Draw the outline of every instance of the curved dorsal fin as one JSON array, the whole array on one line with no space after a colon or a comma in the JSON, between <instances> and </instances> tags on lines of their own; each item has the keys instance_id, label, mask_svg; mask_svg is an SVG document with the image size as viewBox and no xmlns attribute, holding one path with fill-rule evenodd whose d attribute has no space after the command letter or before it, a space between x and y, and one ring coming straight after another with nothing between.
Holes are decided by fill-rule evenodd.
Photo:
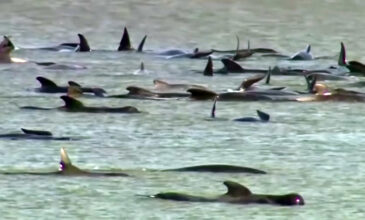
<instances>
[{"instance_id":1,"label":"curved dorsal fin","mask_svg":"<svg viewBox=\"0 0 365 220\"><path fill-rule=\"evenodd\" d=\"M65 106L63 106L67 109L71 109L70 110L82 108L84 107L83 103L71 97L65 95L60 97L65 103Z\"/></svg>"},{"instance_id":2,"label":"curved dorsal fin","mask_svg":"<svg viewBox=\"0 0 365 220\"><path fill-rule=\"evenodd\" d=\"M92 49L90 49L87 39L84 37L85 36L79 33L78 36L80 41L79 46L79 47L78 51L81 52L88 52Z\"/></svg>"},{"instance_id":3,"label":"curved dorsal fin","mask_svg":"<svg viewBox=\"0 0 365 220\"><path fill-rule=\"evenodd\" d=\"M164 89L168 88L169 84L167 82L160 80L156 79L154 80L153 81L154 85L156 89Z\"/></svg>"},{"instance_id":4,"label":"curved dorsal fin","mask_svg":"<svg viewBox=\"0 0 365 220\"><path fill-rule=\"evenodd\" d=\"M226 186L228 191L227 191L226 195L234 197L245 196L250 196L252 194L250 190L246 187L236 182L230 181L225 181L223 184Z\"/></svg>"},{"instance_id":5,"label":"curved dorsal fin","mask_svg":"<svg viewBox=\"0 0 365 220\"><path fill-rule=\"evenodd\" d=\"M311 45L309 43L306 47L305 51L308 53L310 53L311 49Z\"/></svg>"},{"instance_id":6,"label":"curved dorsal fin","mask_svg":"<svg viewBox=\"0 0 365 220\"><path fill-rule=\"evenodd\" d=\"M44 77L38 76L40 77L36 77L36 78L40 83L42 88L43 87L58 87L57 84L50 80Z\"/></svg>"},{"instance_id":7,"label":"curved dorsal fin","mask_svg":"<svg viewBox=\"0 0 365 220\"><path fill-rule=\"evenodd\" d=\"M143 48L145 41L147 37L147 35L145 35L141 41L138 47L137 52L143 52Z\"/></svg>"},{"instance_id":8,"label":"curved dorsal fin","mask_svg":"<svg viewBox=\"0 0 365 220\"><path fill-rule=\"evenodd\" d=\"M83 92L81 86L75 82L71 81L69 81L69 86L67 90L67 94L69 97L73 97L74 98L79 97L81 96Z\"/></svg>"},{"instance_id":9,"label":"curved dorsal fin","mask_svg":"<svg viewBox=\"0 0 365 220\"><path fill-rule=\"evenodd\" d=\"M15 48L14 44L12 42L9 38L9 37L4 35L3 38L4 38L2 42L0 44L0 48L3 47L10 47L11 50L14 50Z\"/></svg>"},{"instance_id":10,"label":"curved dorsal fin","mask_svg":"<svg viewBox=\"0 0 365 220\"><path fill-rule=\"evenodd\" d=\"M257 110L257 113L259 117L261 120L266 122L269 121L270 117L270 115L266 113L259 110Z\"/></svg>"},{"instance_id":11,"label":"curved dorsal fin","mask_svg":"<svg viewBox=\"0 0 365 220\"><path fill-rule=\"evenodd\" d=\"M225 58L221 60L221 61L228 72L243 72L244 69L236 62L230 59L227 59Z\"/></svg>"},{"instance_id":12,"label":"curved dorsal fin","mask_svg":"<svg viewBox=\"0 0 365 220\"><path fill-rule=\"evenodd\" d=\"M22 133L29 134L37 135L48 136L52 136L52 133L48 131L35 130L31 130L22 128L20 129L24 132Z\"/></svg>"},{"instance_id":13,"label":"curved dorsal fin","mask_svg":"<svg viewBox=\"0 0 365 220\"><path fill-rule=\"evenodd\" d=\"M132 48L129 35L127 28L125 26L124 30L123 35L120 42L118 49L118 51L131 50Z\"/></svg>"},{"instance_id":14,"label":"curved dorsal fin","mask_svg":"<svg viewBox=\"0 0 365 220\"><path fill-rule=\"evenodd\" d=\"M216 105L217 99L216 97L214 100L214 101L211 112L211 118L215 118Z\"/></svg>"},{"instance_id":15,"label":"curved dorsal fin","mask_svg":"<svg viewBox=\"0 0 365 220\"><path fill-rule=\"evenodd\" d=\"M207 76L213 76L213 64L211 56L210 57L209 55L207 64L204 70L204 75Z\"/></svg>"},{"instance_id":16,"label":"curved dorsal fin","mask_svg":"<svg viewBox=\"0 0 365 220\"><path fill-rule=\"evenodd\" d=\"M265 78L265 75L259 75L249 78L245 79L241 84L241 85L239 89L243 89L242 88L246 90L250 88L251 86L257 82L258 82L264 78Z\"/></svg>"},{"instance_id":17,"label":"curved dorsal fin","mask_svg":"<svg viewBox=\"0 0 365 220\"><path fill-rule=\"evenodd\" d=\"M70 160L68 155L65 149L62 147L60 151L61 161L59 162L63 162L63 163L66 167L72 165L72 164L71 160Z\"/></svg>"},{"instance_id":18,"label":"curved dorsal fin","mask_svg":"<svg viewBox=\"0 0 365 220\"><path fill-rule=\"evenodd\" d=\"M338 65L341 66L346 66L346 52L345 47L343 42L341 42L341 46L340 53L338 61Z\"/></svg>"}]
</instances>

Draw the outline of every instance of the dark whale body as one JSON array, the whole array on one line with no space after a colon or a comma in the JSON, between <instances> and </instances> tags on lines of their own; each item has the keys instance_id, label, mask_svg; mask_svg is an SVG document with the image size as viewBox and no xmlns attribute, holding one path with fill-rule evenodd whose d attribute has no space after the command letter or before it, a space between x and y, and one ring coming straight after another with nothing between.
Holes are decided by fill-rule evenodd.
<instances>
[{"instance_id":1,"label":"dark whale body","mask_svg":"<svg viewBox=\"0 0 365 220\"><path fill-rule=\"evenodd\" d=\"M98 177L124 177L129 176L128 174L119 172L96 172L83 170L77 167L72 164L65 149L61 147L61 160L59 164L59 169L58 171L48 172L0 172L0 174L11 175L47 175L68 176L79 176Z\"/></svg>"},{"instance_id":2,"label":"dark whale body","mask_svg":"<svg viewBox=\"0 0 365 220\"><path fill-rule=\"evenodd\" d=\"M47 131L36 130L32 130L21 128L21 129L23 133L16 133L0 134L0 138L4 139L19 140L29 139L34 140L57 140L62 141L75 140L74 138L68 137L54 137L51 132Z\"/></svg>"},{"instance_id":3,"label":"dark whale body","mask_svg":"<svg viewBox=\"0 0 365 220\"><path fill-rule=\"evenodd\" d=\"M305 204L304 200L302 196L296 193L292 193L281 195L259 194L255 194L251 192L248 188L238 183L231 181L225 181L223 184L227 187L228 191L225 194L210 198L209 197L197 196L180 193L171 192L163 193L159 193L149 197L155 198L178 201L197 202L219 202L239 204L265 204L287 206L303 205Z\"/></svg>"},{"instance_id":4,"label":"dark whale body","mask_svg":"<svg viewBox=\"0 0 365 220\"><path fill-rule=\"evenodd\" d=\"M266 174L266 172L261 170L256 169L247 167L236 166L219 164L213 164L209 165L203 165L186 167L180 168L163 170L166 171L171 171L186 172L184 171L191 172L205 172L224 173L242 173L261 174Z\"/></svg>"},{"instance_id":5,"label":"dark whale body","mask_svg":"<svg viewBox=\"0 0 365 220\"><path fill-rule=\"evenodd\" d=\"M36 110L62 110L68 112L76 112L95 113L140 113L140 111L136 108L132 106L118 107L114 108L108 107L90 107L86 106L81 102L71 97L67 96L62 96L60 97L65 103L65 105L61 107L53 108L45 108L33 106L26 106L20 107L21 109Z\"/></svg>"}]
</instances>

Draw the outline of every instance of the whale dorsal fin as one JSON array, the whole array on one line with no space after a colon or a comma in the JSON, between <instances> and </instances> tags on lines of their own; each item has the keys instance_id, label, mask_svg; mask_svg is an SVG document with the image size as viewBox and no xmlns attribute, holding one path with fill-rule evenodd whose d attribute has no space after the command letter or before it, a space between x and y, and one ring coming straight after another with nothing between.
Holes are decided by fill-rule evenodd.
<instances>
[{"instance_id":1,"label":"whale dorsal fin","mask_svg":"<svg viewBox=\"0 0 365 220\"><path fill-rule=\"evenodd\" d=\"M261 120L266 122L269 121L270 117L270 115L266 113L259 110L257 110L257 113L259 117Z\"/></svg>"},{"instance_id":2,"label":"whale dorsal fin","mask_svg":"<svg viewBox=\"0 0 365 220\"><path fill-rule=\"evenodd\" d=\"M265 75L259 75L252 77L244 80L241 84L239 88L239 89L243 89L247 90L248 89L254 84L258 82L264 78L265 78Z\"/></svg>"},{"instance_id":3,"label":"whale dorsal fin","mask_svg":"<svg viewBox=\"0 0 365 220\"><path fill-rule=\"evenodd\" d=\"M82 108L84 107L83 103L71 97L65 95L60 97L65 103L65 106L63 106L67 109L73 110Z\"/></svg>"},{"instance_id":4,"label":"whale dorsal fin","mask_svg":"<svg viewBox=\"0 0 365 220\"><path fill-rule=\"evenodd\" d=\"M145 41L147 37L147 35L145 35L141 41L138 47L137 52L143 52L143 48Z\"/></svg>"},{"instance_id":5,"label":"whale dorsal fin","mask_svg":"<svg viewBox=\"0 0 365 220\"><path fill-rule=\"evenodd\" d=\"M270 84L270 82L272 71L271 67L270 65L268 71L266 75L266 79L265 84Z\"/></svg>"},{"instance_id":6,"label":"whale dorsal fin","mask_svg":"<svg viewBox=\"0 0 365 220\"><path fill-rule=\"evenodd\" d=\"M22 133L29 134L37 135L48 136L52 136L52 133L48 131L35 130L31 130L22 128L20 129L24 132Z\"/></svg>"},{"instance_id":7,"label":"whale dorsal fin","mask_svg":"<svg viewBox=\"0 0 365 220\"><path fill-rule=\"evenodd\" d=\"M208 61L204 71L204 75L207 76L213 76L213 64L211 56L209 56L208 59Z\"/></svg>"},{"instance_id":8,"label":"whale dorsal fin","mask_svg":"<svg viewBox=\"0 0 365 220\"><path fill-rule=\"evenodd\" d=\"M236 37L237 42L236 51L236 56L239 52L240 42L240 40L238 36L237 34Z\"/></svg>"},{"instance_id":9,"label":"whale dorsal fin","mask_svg":"<svg viewBox=\"0 0 365 220\"><path fill-rule=\"evenodd\" d=\"M69 86L67 90L67 95L70 97L76 98L81 96L83 92L81 87L78 83L71 81L69 81Z\"/></svg>"},{"instance_id":10,"label":"whale dorsal fin","mask_svg":"<svg viewBox=\"0 0 365 220\"><path fill-rule=\"evenodd\" d=\"M87 39L84 37L85 36L79 33L78 36L80 41L79 46L79 47L78 51L81 52L88 52L92 49L90 49Z\"/></svg>"},{"instance_id":11,"label":"whale dorsal fin","mask_svg":"<svg viewBox=\"0 0 365 220\"><path fill-rule=\"evenodd\" d=\"M41 86L42 87L58 87L57 84L50 80L44 77L38 76L40 77L35 78L40 82Z\"/></svg>"},{"instance_id":12,"label":"whale dorsal fin","mask_svg":"<svg viewBox=\"0 0 365 220\"><path fill-rule=\"evenodd\" d=\"M214 101L211 112L211 118L215 118L216 105L217 99L216 97L214 100Z\"/></svg>"},{"instance_id":13,"label":"whale dorsal fin","mask_svg":"<svg viewBox=\"0 0 365 220\"><path fill-rule=\"evenodd\" d=\"M230 181L225 181L223 184L226 186L228 191L227 191L226 195L234 197L245 196L250 196L252 194L250 190L246 187L236 182Z\"/></svg>"},{"instance_id":14,"label":"whale dorsal fin","mask_svg":"<svg viewBox=\"0 0 365 220\"><path fill-rule=\"evenodd\" d=\"M311 45L309 43L306 47L305 51L307 52L305 53L310 53L311 49Z\"/></svg>"},{"instance_id":15,"label":"whale dorsal fin","mask_svg":"<svg viewBox=\"0 0 365 220\"><path fill-rule=\"evenodd\" d=\"M8 36L3 36L4 39L3 40L0 44L0 48L4 47L8 47L12 50L16 49L15 48L14 44L12 42L9 38Z\"/></svg>"},{"instance_id":16,"label":"whale dorsal fin","mask_svg":"<svg viewBox=\"0 0 365 220\"><path fill-rule=\"evenodd\" d=\"M346 50L343 42L341 42L341 48L339 57L338 61L338 65L341 66L346 66Z\"/></svg>"},{"instance_id":17,"label":"whale dorsal fin","mask_svg":"<svg viewBox=\"0 0 365 220\"><path fill-rule=\"evenodd\" d=\"M81 170L77 167L73 165L65 149L63 148L61 148L60 153L61 158L60 161L60 165L59 170L60 170L62 174L86 174L87 172Z\"/></svg>"},{"instance_id":18,"label":"whale dorsal fin","mask_svg":"<svg viewBox=\"0 0 365 220\"><path fill-rule=\"evenodd\" d=\"M129 35L127 28L125 26L124 30L123 35L118 48L118 51L131 50L132 48Z\"/></svg>"},{"instance_id":19,"label":"whale dorsal fin","mask_svg":"<svg viewBox=\"0 0 365 220\"><path fill-rule=\"evenodd\" d=\"M144 71L145 69L144 64L145 63L141 62L140 67L140 71Z\"/></svg>"},{"instance_id":20,"label":"whale dorsal fin","mask_svg":"<svg viewBox=\"0 0 365 220\"><path fill-rule=\"evenodd\" d=\"M228 72L238 72L243 71L243 68L236 62L230 59L227 59L225 58L220 61L224 64L224 66Z\"/></svg>"}]
</instances>

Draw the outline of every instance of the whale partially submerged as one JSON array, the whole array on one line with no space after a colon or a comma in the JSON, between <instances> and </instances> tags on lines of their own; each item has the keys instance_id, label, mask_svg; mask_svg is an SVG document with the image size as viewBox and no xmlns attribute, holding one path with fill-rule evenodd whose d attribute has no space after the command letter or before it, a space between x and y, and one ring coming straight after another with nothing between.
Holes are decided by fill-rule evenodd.
<instances>
[{"instance_id":1,"label":"whale partially submerged","mask_svg":"<svg viewBox=\"0 0 365 220\"><path fill-rule=\"evenodd\" d=\"M118 107L112 108L114 107L93 107L85 106L83 103L72 97L63 95L65 96L63 96L59 97L64 101L65 105L64 106L53 108L46 108L34 106L26 106L20 107L21 109L34 110L59 110L69 112L74 112L95 113L140 113L140 111L136 108L132 106Z\"/></svg>"},{"instance_id":2,"label":"whale partially submerged","mask_svg":"<svg viewBox=\"0 0 365 220\"><path fill-rule=\"evenodd\" d=\"M20 140L26 140L24 139L35 140L51 140L62 141L77 140L77 138L67 137L55 137L51 132L42 130L33 130L22 128L21 129L22 133L16 132L18 133L14 133L0 134L0 139Z\"/></svg>"},{"instance_id":3,"label":"whale partially submerged","mask_svg":"<svg viewBox=\"0 0 365 220\"><path fill-rule=\"evenodd\" d=\"M80 87L82 93L86 93L93 94L96 96L103 97L106 92L103 88L95 87L84 87L73 81L69 81L69 86L59 86L53 81L47 78L41 76L37 76L39 77L36 77L37 81L41 84L41 87L35 89L36 92L45 93L67 93L69 90L70 84L76 86Z\"/></svg>"},{"instance_id":4,"label":"whale partially submerged","mask_svg":"<svg viewBox=\"0 0 365 220\"><path fill-rule=\"evenodd\" d=\"M229 165L221 164L210 164L206 165L191 166L179 168L162 170L165 171L186 172L203 172L222 173L239 173L260 174L266 174L266 172L261 170L256 169L247 167Z\"/></svg>"},{"instance_id":5,"label":"whale partially submerged","mask_svg":"<svg viewBox=\"0 0 365 220\"><path fill-rule=\"evenodd\" d=\"M173 192L169 192L159 193L148 197L154 198L177 201L196 202L218 202L238 204L264 204L273 205L290 206L303 205L305 204L304 199L300 194L296 193L292 193L279 195L263 194L256 194L251 192L247 187L240 184L236 182L230 181L226 181L222 183L227 187L227 193L213 197L208 197L191 195L182 193Z\"/></svg>"},{"instance_id":6,"label":"whale partially submerged","mask_svg":"<svg viewBox=\"0 0 365 220\"><path fill-rule=\"evenodd\" d=\"M87 170L80 169L80 168L72 164L72 163L65 149L61 147L60 154L61 158L59 164L59 168L57 171L45 172L0 172L0 174L13 175L49 175L70 176L79 176L98 177L125 177L129 176L128 174L120 172L97 171Z\"/></svg>"}]
</instances>

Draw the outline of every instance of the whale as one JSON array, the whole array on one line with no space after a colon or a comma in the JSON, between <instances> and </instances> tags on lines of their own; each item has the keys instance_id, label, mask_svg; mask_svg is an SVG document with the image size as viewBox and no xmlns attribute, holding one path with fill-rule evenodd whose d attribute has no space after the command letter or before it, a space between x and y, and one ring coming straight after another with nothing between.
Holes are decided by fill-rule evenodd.
<instances>
[{"instance_id":1,"label":"whale","mask_svg":"<svg viewBox=\"0 0 365 220\"><path fill-rule=\"evenodd\" d=\"M129 92L125 94L115 95L111 95L107 97L110 98L119 98L138 99L149 99L156 100L172 98L185 98L190 97L190 93L184 92L156 92L143 88L135 86L129 86L125 89Z\"/></svg>"},{"instance_id":2,"label":"whale","mask_svg":"<svg viewBox=\"0 0 365 220\"><path fill-rule=\"evenodd\" d=\"M59 164L59 169L55 171L45 172L0 172L0 174L11 175L47 175L68 176L77 176L98 177L128 177L129 175L125 173L119 172L96 171L86 170L81 169L77 166L73 165L69 157L65 148L61 148L60 153L61 158Z\"/></svg>"},{"instance_id":3,"label":"whale","mask_svg":"<svg viewBox=\"0 0 365 220\"><path fill-rule=\"evenodd\" d=\"M37 48L37 49L44 50L62 52L90 52L91 50L88 41L84 35L79 33L77 35L79 39L79 43L62 43L56 46L46 47Z\"/></svg>"},{"instance_id":4,"label":"whale","mask_svg":"<svg viewBox=\"0 0 365 220\"><path fill-rule=\"evenodd\" d=\"M298 52L297 52L290 57L289 60L312 60L314 59L312 54L311 53L311 45L308 44L305 49Z\"/></svg>"},{"instance_id":5,"label":"whale","mask_svg":"<svg viewBox=\"0 0 365 220\"><path fill-rule=\"evenodd\" d=\"M123 32L122 37L119 44L117 51L134 51L136 50L132 47L129 35L127 28L128 27L125 27ZM141 41L136 51L139 52L143 52L143 47L147 37L147 35L145 35Z\"/></svg>"},{"instance_id":6,"label":"whale","mask_svg":"<svg viewBox=\"0 0 365 220\"><path fill-rule=\"evenodd\" d=\"M171 83L164 81L160 79L155 79L154 81L153 79L154 88L159 91L174 90L184 90L184 91L190 88L198 88L205 89L206 87L202 85L192 84L173 83Z\"/></svg>"},{"instance_id":7,"label":"whale","mask_svg":"<svg viewBox=\"0 0 365 220\"><path fill-rule=\"evenodd\" d=\"M81 92L84 93L90 93L95 95L96 96L103 97L106 92L104 89L96 87L83 87L77 83L73 81L69 81L69 86L59 86L53 81L47 78L41 76L37 76L36 79L41 85L41 87L35 89L36 92L45 93L67 93L70 85L78 86L81 88Z\"/></svg>"},{"instance_id":8,"label":"whale","mask_svg":"<svg viewBox=\"0 0 365 220\"><path fill-rule=\"evenodd\" d=\"M51 132L47 131L39 130L33 130L22 128L21 129L22 133L14 133L0 134L0 139L20 140L30 139L31 140L50 140L63 141L76 140L76 138L66 137L57 137L53 136Z\"/></svg>"},{"instance_id":9,"label":"whale","mask_svg":"<svg viewBox=\"0 0 365 220\"><path fill-rule=\"evenodd\" d=\"M167 59L182 58L198 59L205 58L212 54L214 52L211 50L201 50L198 48L196 48L192 50L192 52L189 50L173 49L169 49L160 51L156 51L152 52L153 54Z\"/></svg>"},{"instance_id":10,"label":"whale","mask_svg":"<svg viewBox=\"0 0 365 220\"><path fill-rule=\"evenodd\" d=\"M247 167L229 165L221 164L210 164L206 165L190 166L180 168L168 169L162 170L165 171L186 172L203 172L222 173L240 173L261 174L266 174L266 172L261 170L256 169Z\"/></svg>"},{"instance_id":11,"label":"whale","mask_svg":"<svg viewBox=\"0 0 365 220\"><path fill-rule=\"evenodd\" d=\"M213 197L208 197L191 195L182 193L172 192L164 192L149 196L149 197L154 198L177 201L198 202L217 202L237 204L266 204L271 205L290 206L305 205L304 198L300 194L296 193L291 193L279 195L263 194L256 194L251 192L247 187L236 182L230 181L224 181L223 183L227 188L227 193Z\"/></svg>"},{"instance_id":12,"label":"whale","mask_svg":"<svg viewBox=\"0 0 365 220\"><path fill-rule=\"evenodd\" d=\"M270 119L270 115L266 113L259 110L257 110L257 113L259 118L249 117L245 117L233 119L233 121L242 122L268 122ZM217 97L214 101L211 111L211 118L216 118L216 109Z\"/></svg>"},{"instance_id":13,"label":"whale","mask_svg":"<svg viewBox=\"0 0 365 220\"><path fill-rule=\"evenodd\" d=\"M11 56L10 58L10 54L15 48L15 47L11 40L7 36L3 36L3 39L1 43L0 44L0 63L11 63L12 61Z\"/></svg>"},{"instance_id":14,"label":"whale","mask_svg":"<svg viewBox=\"0 0 365 220\"><path fill-rule=\"evenodd\" d=\"M69 112L75 112L94 113L140 113L140 111L136 108L132 106L118 107L112 108L114 107L93 107L85 106L83 103L76 99L69 96L64 95L60 97L63 101L64 101L65 105L60 107L52 108L46 108L34 106L24 106L20 107L21 109L30 110L59 110Z\"/></svg>"}]
</instances>

